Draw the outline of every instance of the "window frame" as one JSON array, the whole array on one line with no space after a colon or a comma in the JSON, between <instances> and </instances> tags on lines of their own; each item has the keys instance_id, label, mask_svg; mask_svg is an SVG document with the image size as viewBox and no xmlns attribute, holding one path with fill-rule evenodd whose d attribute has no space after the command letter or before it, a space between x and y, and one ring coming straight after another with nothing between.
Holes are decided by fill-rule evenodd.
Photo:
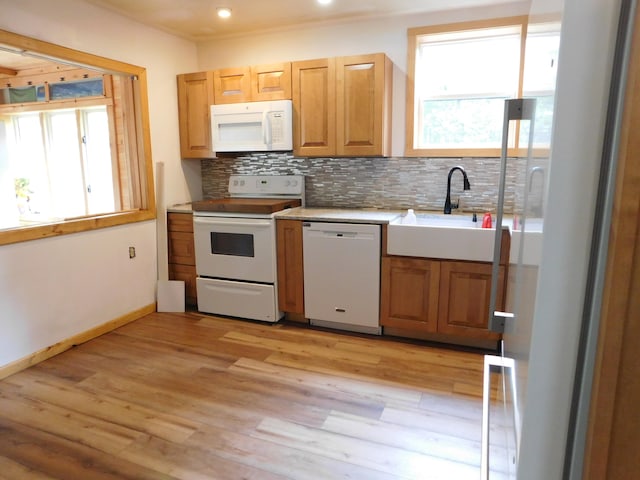
<instances>
[{"instance_id":1,"label":"window frame","mask_svg":"<svg viewBox=\"0 0 640 480\"><path fill-rule=\"evenodd\" d=\"M125 131L128 136L138 141L138 153L135 158L131 159L132 165L130 173L137 180L132 188L138 207L106 214L82 216L44 224L11 228L0 230L0 245L4 245L39 239L152 220L156 219L156 210L149 119L147 80L146 68L95 55L28 37L0 29L0 43L25 53L88 68L97 69L106 74L124 74L137 79L133 87L136 91L138 101L126 106L134 115Z\"/></svg>"},{"instance_id":2,"label":"window frame","mask_svg":"<svg viewBox=\"0 0 640 480\"><path fill-rule=\"evenodd\" d=\"M412 28L408 29L408 59L407 66L405 134L405 156L410 157L500 157L502 147L490 148L414 148L416 111L415 104L415 81L418 40L423 35L447 33L469 30L511 26L520 26L521 31L520 46L520 62L518 76L517 94L518 98L522 97L524 77L525 54L529 17L525 15L483 20ZM508 148L507 156L518 157L524 157L528 155L528 148L520 148L517 143L516 147ZM533 148L531 153L535 156L549 156L549 148ZM520 136L520 124L516 122L514 135L517 142Z\"/></svg>"}]
</instances>

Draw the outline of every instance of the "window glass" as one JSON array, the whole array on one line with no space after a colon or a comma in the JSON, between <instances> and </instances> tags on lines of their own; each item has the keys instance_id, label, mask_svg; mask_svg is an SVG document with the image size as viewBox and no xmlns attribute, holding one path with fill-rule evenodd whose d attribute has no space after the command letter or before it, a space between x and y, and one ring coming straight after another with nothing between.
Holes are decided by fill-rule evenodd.
<instances>
[{"instance_id":1,"label":"window glass","mask_svg":"<svg viewBox=\"0 0 640 480\"><path fill-rule=\"evenodd\" d=\"M530 25L527 35L523 83L523 97L533 98L537 99L533 140L533 147L550 147L553 114L554 98L560 38L560 23L555 23ZM529 121L522 124L520 132L520 145L524 146L528 145L529 127Z\"/></svg>"},{"instance_id":2,"label":"window glass","mask_svg":"<svg viewBox=\"0 0 640 480\"><path fill-rule=\"evenodd\" d=\"M22 113L11 116L12 134L9 139L8 161L15 187L15 204L7 208L17 208L19 219L23 222L48 222L60 219L94 214L115 212L118 202L114 179L114 166L111 152L107 109L103 106L83 109L74 109L35 113Z\"/></svg>"},{"instance_id":3,"label":"window glass","mask_svg":"<svg viewBox=\"0 0 640 480\"><path fill-rule=\"evenodd\" d=\"M88 109L83 112L84 135L82 140L86 158L85 172L87 185L88 207L88 214L96 214L116 211L118 207L116 203L116 195L114 181L114 169L110 144L107 112L105 106L93 109Z\"/></svg>"},{"instance_id":4,"label":"window glass","mask_svg":"<svg viewBox=\"0 0 640 480\"><path fill-rule=\"evenodd\" d=\"M520 27L513 26L457 32L457 35L441 34L424 35L419 38L418 57L416 67L417 125L416 148L499 148L501 142L504 99L517 97L520 59Z\"/></svg>"},{"instance_id":5,"label":"window glass","mask_svg":"<svg viewBox=\"0 0 640 480\"><path fill-rule=\"evenodd\" d=\"M48 179L40 117L38 113L28 113L13 118L9 125L12 129L7 137L9 163L9 172L13 179L15 192L15 205L3 205L4 208L13 210L17 208L19 217L24 221L35 221L42 216L50 216L49 208L51 204Z\"/></svg>"},{"instance_id":6,"label":"window glass","mask_svg":"<svg viewBox=\"0 0 640 480\"><path fill-rule=\"evenodd\" d=\"M72 98L78 98L103 95L103 80L101 79L95 79L72 82L52 83L49 87L50 100L56 100Z\"/></svg>"},{"instance_id":7,"label":"window glass","mask_svg":"<svg viewBox=\"0 0 640 480\"><path fill-rule=\"evenodd\" d=\"M85 215L84 185L78 140L77 119L74 111L67 111L53 113L45 116L49 121L47 159L54 215L61 218Z\"/></svg>"},{"instance_id":8,"label":"window glass","mask_svg":"<svg viewBox=\"0 0 640 480\"><path fill-rule=\"evenodd\" d=\"M410 58L408 92L412 99L409 103L407 137L407 153L411 155L499 155L503 133L504 101L511 98L528 97L537 99L533 147L548 148L550 144L559 41L559 23L526 24L526 17L410 29L409 41L416 54ZM510 130L509 148L527 148L530 122L521 122L517 129ZM526 25L527 37L523 38Z\"/></svg>"},{"instance_id":9,"label":"window glass","mask_svg":"<svg viewBox=\"0 0 640 480\"><path fill-rule=\"evenodd\" d=\"M0 89L0 105L5 104L11 104L28 102L45 101L45 90L43 85L38 86L16 87L12 87Z\"/></svg>"}]
</instances>

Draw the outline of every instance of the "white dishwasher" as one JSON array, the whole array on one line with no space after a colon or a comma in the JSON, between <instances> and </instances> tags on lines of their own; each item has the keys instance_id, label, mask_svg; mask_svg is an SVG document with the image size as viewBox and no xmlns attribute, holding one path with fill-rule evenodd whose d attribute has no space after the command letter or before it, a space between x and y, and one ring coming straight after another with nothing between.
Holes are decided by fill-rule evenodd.
<instances>
[{"instance_id":1,"label":"white dishwasher","mask_svg":"<svg viewBox=\"0 0 640 480\"><path fill-rule=\"evenodd\" d=\"M365 333L380 334L379 318L380 262L380 225L313 222L303 222L303 254L305 315L313 325Z\"/></svg>"}]
</instances>

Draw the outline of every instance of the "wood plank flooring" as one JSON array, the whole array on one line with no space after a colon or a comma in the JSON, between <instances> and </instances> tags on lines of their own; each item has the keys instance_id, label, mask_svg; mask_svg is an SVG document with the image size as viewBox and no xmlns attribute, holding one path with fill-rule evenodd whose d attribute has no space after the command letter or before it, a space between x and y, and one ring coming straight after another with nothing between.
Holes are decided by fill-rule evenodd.
<instances>
[{"instance_id":1,"label":"wood plank flooring","mask_svg":"<svg viewBox=\"0 0 640 480\"><path fill-rule=\"evenodd\" d=\"M182 314L154 313L0 381L0 479L250 479L254 480L299 479L445 479L462 480L479 478L483 354L429 346L424 344L361 335L323 331L285 323L273 325L221 318L189 312ZM498 459L492 478L506 478L506 453L499 443L491 451L492 458Z\"/></svg>"}]
</instances>

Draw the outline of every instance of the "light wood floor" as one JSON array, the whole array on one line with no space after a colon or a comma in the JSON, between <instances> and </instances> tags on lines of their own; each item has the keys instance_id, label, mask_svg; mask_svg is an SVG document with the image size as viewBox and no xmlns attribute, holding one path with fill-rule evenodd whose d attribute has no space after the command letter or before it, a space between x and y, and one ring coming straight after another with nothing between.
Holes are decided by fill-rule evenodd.
<instances>
[{"instance_id":1,"label":"light wood floor","mask_svg":"<svg viewBox=\"0 0 640 480\"><path fill-rule=\"evenodd\" d=\"M483 354L373 337L321 331L290 324L270 325L205 316L196 313L174 314L155 313L0 381L0 478L14 479L310 479L433 479L462 480L479 478L482 374ZM505 454L497 447L494 458Z\"/></svg>"}]
</instances>

